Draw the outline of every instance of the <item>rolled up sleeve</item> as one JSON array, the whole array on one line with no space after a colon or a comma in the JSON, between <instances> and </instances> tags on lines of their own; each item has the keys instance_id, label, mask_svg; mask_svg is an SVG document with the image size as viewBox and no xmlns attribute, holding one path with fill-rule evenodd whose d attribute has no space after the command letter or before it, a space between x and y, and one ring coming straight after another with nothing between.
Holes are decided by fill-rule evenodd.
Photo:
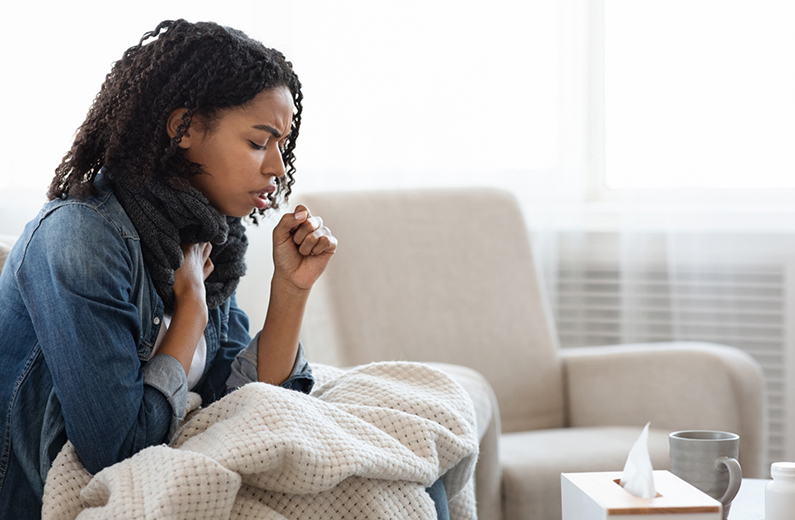
<instances>
[{"instance_id":1,"label":"rolled up sleeve","mask_svg":"<svg viewBox=\"0 0 795 520\"><path fill-rule=\"evenodd\" d=\"M156 354L142 367L143 383L159 391L167 400L172 410L168 433L168 439L175 433L179 423L183 418L187 400L188 389L187 384L187 377L183 367L174 357L164 354Z\"/></svg>"},{"instance_id":2,"label":"rolled up sleeve","mask_svg":"<svg viewBox=\"0 0 795 520\"><path fill-rule=\"evenodd\" d=\"M227 381L227 394L249 383L258 381L257 368L259 333L257 333L245 349L240 351L231 365L231 373ZM299 343L297 355L290 375L280 386L285 388L302 392L308 394L311 390L315 382L309 363L305 358L303 346Z\"/></svg>"}]
</instances>

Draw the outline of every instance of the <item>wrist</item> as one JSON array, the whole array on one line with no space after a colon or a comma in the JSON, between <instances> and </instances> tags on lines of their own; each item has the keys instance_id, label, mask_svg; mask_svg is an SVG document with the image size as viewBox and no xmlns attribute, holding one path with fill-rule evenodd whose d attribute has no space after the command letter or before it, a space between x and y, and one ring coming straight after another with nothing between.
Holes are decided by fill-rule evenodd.
<instances>
[{"instance_id":1,"label":"wrist","mask_svg":"<svg viewBox=\"0 0 795 520\"><path fill-rule=\"evenodd\" d=\"M175 318L179 315L184 315L189 316L195 319L201 320L203 327L206 327L208 316L206 301L198 295L194 295L178 297L175 294L174 303L174 307L172 317Z\"/></svg>"},{"instance_id":2,"label":"wrist","mask_svg":"<svg viewBox=\"0 0 795 520\"><path fill-rule=\"evenodd\" d=\"M271 294L277 294L288 297L295 298L299 298L307 299L312 287L309 288L301 287L297 285L289 279L281 276L277 273L275 273L271 281Z\"/></svg>"}]
</instances>

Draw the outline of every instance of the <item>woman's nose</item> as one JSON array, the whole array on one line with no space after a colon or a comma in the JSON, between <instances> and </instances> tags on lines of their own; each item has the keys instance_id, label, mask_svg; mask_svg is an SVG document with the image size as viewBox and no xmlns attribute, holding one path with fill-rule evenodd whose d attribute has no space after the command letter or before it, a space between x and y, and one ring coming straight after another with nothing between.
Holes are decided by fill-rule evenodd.
<instances>
[{"instance_id":1,"label":"woman's nose","mask_svg":"<svg viewBox=\"0 0 795 520\"><path fill-rule=\"evenodd\" d=\"M278 146L277 146L270 150L268 150L262 164L261 173L268 175L273 175L277 177L281 177L285 175L285 168L281 150Z\"/></svg>"}]
</instances>

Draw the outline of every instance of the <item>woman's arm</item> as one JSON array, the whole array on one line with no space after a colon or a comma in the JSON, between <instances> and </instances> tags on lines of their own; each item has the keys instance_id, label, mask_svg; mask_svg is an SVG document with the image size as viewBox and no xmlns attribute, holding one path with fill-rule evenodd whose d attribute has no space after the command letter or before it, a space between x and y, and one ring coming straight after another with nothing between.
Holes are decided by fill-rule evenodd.
<instances>
[{"instance_id":1,"label":"woman's arm","mask_svg":"<svg viewBox=\"0 0 795 520\"><path fill-rule=\"evenodd\" d=\"M136 240L128 238L104 216L91 207L80 204L66 204L44 218L27 245L25 258L16 273L21 295L31 316L39 345L44 356L64 419L67 436L75 446L86 468L94 473L151 445L163 443L174 415L183 413L184 409L173 409L172 402L184 402L187 393L186 378L179 365L167 356L157 356L143 367L139 358L138 346L142 333L139 311L132 299L136 292L136 278L143 268ZM157 381L154 387L147 381Z\"/></svg>"},{"instance_id":2,"label":"woman's arm","mask_svg":"<svg viewBox=\"0 0 795 520\"><path fill-rule=\"evenodd\" d=\"M174 273L175 281L173 285L174 307L171 321L157 353L170 355L180 362L187 376L189 371L194 352L207 325L208 315L204 282L213 270L213 264L209 257L212 247L210 243L182 244L183 262Z\"/></svg>"},{"instance_id":3,"label":"woman's arm","mask_svg":"<svg viewBox=\"0 0 795 520\"><path fill-rule=\"evenodd\" d=\"M258 347L261 330L252 338L248 335L249 323L247 315L237 307L234 294L228 302L225 310L219 309L210 312L227 312L226 326L221 327L221 344L205 379L196 391L200 393L204 403L210 403L249 383L259 381L257 371ZM314 384L312 370L304 356L303 349L299 341L298 350L291 375L279 386L309 394Z\"/></svg>"},{"instance_id":4,"label":"woman's arm","mask_svg":"<svg viewBox=\"0 0 795 520\"><path fill-rule=\"evenodd\" d=\"M327 266L337 247L337 241L319 217L312 217L307 208L299 204L294 213L285 214L273 230L273 245L274 271L267 314L259 339L258 350L257 372L259 381L277 385L282 384L291 374L297 357L299 333L307 300L312 287Z\"/></svg>"}]
</instances>

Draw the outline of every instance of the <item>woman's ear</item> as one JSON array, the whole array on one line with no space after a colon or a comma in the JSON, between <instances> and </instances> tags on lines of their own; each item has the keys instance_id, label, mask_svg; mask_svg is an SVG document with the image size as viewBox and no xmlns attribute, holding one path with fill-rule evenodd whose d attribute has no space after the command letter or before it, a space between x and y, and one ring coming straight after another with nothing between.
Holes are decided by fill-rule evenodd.
<instances>
[{"instance_id":1,"label":"woman's ear","mask_svg":"<svg viewBox=\"0 0 795 520\"><path fill-rule=\"evenodd\" d=\"M183 124L182 118L188 110L184 108L180 108L172 111L167 121L167 127L166 129L169 136L172 140L176 136L178 127ZM183 135L178 145L181 149L189 149L191 145L191 128L189 127L187 131Z\"/></svg>"}]
</instances>

